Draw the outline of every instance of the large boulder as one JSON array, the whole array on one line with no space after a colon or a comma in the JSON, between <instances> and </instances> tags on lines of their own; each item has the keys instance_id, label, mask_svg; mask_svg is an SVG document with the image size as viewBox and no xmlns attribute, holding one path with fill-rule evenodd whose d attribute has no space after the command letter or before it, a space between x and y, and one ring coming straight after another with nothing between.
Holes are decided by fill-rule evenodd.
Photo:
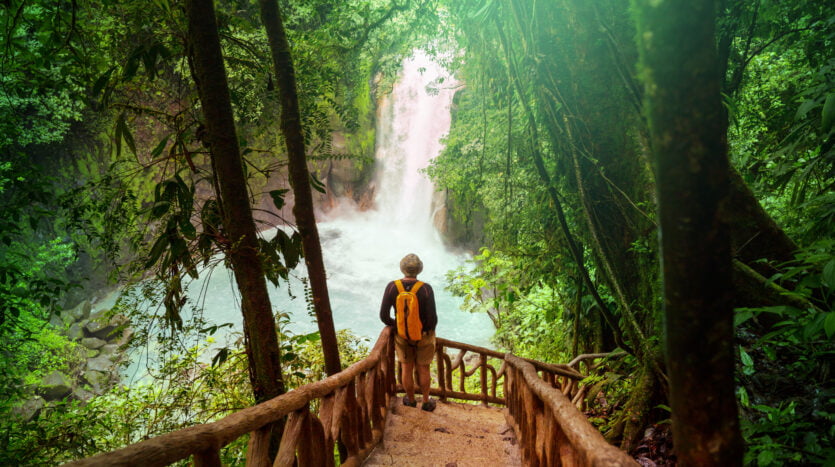
<instances>
[{"instance_id":1,"label":"large boulder","mask_svg":"<svg viewBox=\"0 0 835 467\"><path fill-rule=\"evenodd\" d=\"M84 333L83 326L87 323L83 322L77 323L73 323L70 327L67 333L67 337L71 340L75 341L80 339L84 337Z\"/></svg>"},{"instance_id":2,"label":"large boulder","mask_svg":"<svg viewBox=\"0 0 835 467\"><path fill-rule=\"evenodd\" d=\"M60 314L56 312L51 314L49 321L49 323L52 328L60 330L65 329L66 324L64 322Z\"/></svg>"},{"instance_id":3,"label":"large boulder","mask_svg":"<svg viewBox=\"0 0 835 467\"><path fill-rule=\"evenodd\" d=\"M77 388L71 395L72 398L79 401L86 402L93 398L96 394L92 392L82 388Z\"/></svg>"},{"instance_id":4,"label":"large boulder","mask_svg":"<svg viewBox=\"0 0 835 467\"><path fill-rule=\"evenodd\" d=\"M106 355L105 356L103 353L98 356L87 361L87 369L90 370L106 373L113 371L115 365L111 359Z\"/></svg>"},{"instance_id":5,"label":"large boulder","mask_svg":"<svg viewBox=\"0 0 835 467\"><path fill-rule=\"evenodd\" d=\"M75 321L81 321L88 318L90 315L92 307L89 301L85 300L71 310L67 312L73 319Z\"/></svg>"},{"instance_id":6,"label":"large boulder","mask_svg":"<svg viewBox=\"0 0 835 467\"><path fill-rule=\"evenodd\" d=\"M88 337L81 339L81 344L88 349L94 350L99 349L108 343L104 340L100 339L96 337Z\"/></svg>"},{"instance_id":7,"label":"large boulder","mask_svg":"<svg viewBox=\"0 0 835 467\"><path fill-rule=\"evenodd\" d=\"M23 404L12 409L12 414L22 421L28 421L33 419L40 411L44 407L46 403L45 399L39 396L26 400Z\"/></svg>"},{"instance_id":8,"label":"large boulder","mask_svg":"<svg viewBox=\"0 0 835 467\"><path fill-rule=\"evenodd\" d=\"M112 316L107 316L108 310L100 310L90 316L89 321L84 327L85 334L89 337L97 337L108 341L117 340L122 337L124 325L128 323L127 317L121 314L116 314Z\"/></svg>"},{"instance_id":9,"label":"large boulder","mask_svg":"<svg viewBox=\"0 0 835 467\"><path fill-rule=\"evenodd\" d=\"M43 396L46 400L61 400L72 392L72 381L70 377L63 373L57 370L56 370L44 377L41 383L41 389Z\"/></svg>"},{"instance_id":10,"label":"large boulder","mask_svg":"<svg viewBox=\"0 0 835 467\"><path fill-rule=\"evenodd\" d=\"M93 392L101 394L109 386L110 376L104 372L89 369L82 374L84 378L90 386L92 388Z\"/></svg>"},{"instance_id":11,"label":"large boulder","mask_svg":"<svg viewBox=\"0 0 835 467\"><path fill-rule=\"evenodd\" d=\"M106 357L114 361L118 356L119 344L106 344L99 349L101 357Z\"/></svg>"}]
</instances>

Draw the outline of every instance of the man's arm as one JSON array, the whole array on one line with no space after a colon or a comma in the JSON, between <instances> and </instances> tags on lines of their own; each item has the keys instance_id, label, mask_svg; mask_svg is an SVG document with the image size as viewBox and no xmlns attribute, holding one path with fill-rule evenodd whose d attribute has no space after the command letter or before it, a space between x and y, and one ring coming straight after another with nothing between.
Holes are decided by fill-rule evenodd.
<instances>
[{"instance_id":1,"label":"man's arm","mask_svg":"<svg viewBox=\"0 0 835 467\"><path fill-rule=\"evenodd\" d=\"M432 288L427 284L423 287L425 287L428 296L426 302L425 314L426 314L424 323L427 330L435 330L438 321L436 309L436 305L434 296L434 292Z\"/></svg>"},{"instance_id":2,"label":"man's arm","mask_svg":"<svg viewBox=\"0 0 835 467\"><path fill-rule=\"evenodd\" d=\"M380 318L383 323L387 326L392 326L396 324L395 320L391 318L390 313L391 307L393 306L393 302L391 298L392 294L391 291L394 286L394 282L390 282L387 286L383 295L380 311Z\"/></svg>"}]
</instances>

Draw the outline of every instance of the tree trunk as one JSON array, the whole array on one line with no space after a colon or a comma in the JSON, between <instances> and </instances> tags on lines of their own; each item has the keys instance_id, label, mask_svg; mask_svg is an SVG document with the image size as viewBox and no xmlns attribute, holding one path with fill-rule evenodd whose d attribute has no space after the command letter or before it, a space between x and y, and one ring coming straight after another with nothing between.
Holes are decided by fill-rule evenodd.
<instances>
[{"instance_id":1,"label":"tree trunk","mask_svg":"<svg viewBox=\"0 0 835 467\"><path fill-rule=\"evenodd\" d=\"M266 31L274 63L280 95L281 115L281 127L287 148L289 177L295 199L293 211L301 237L305 261L309 275L314 309L316 315L324 356L326 374L332 375L341 371L341 366L328 291L325 270L313 206L309 172L307 167L305 150L293 63L281 16L276 0L259 0L261 15Z\"/></svg>"},{"instance_id":2,"label":"tree trunk","mask_svg":"<svg viewBox=\"0 0 835 467\"><path fill-rule=\"evenodd\" d=\"M730 230L733 252L734 256L751 267L755 268L761 274L769 276L776 272L775 266L793 259L797 246L764 210L750 189L737 171L732 169L730 173L730 184L731 194L727 207L728 217L734 220ZM766 259L769 263L757 263L758 259Z\"/></svg>"},{"instance_id":3,"label":"tree trunk","mask_svg":"<svg viewBox=\"0 0 835 467\"><path fill-rule=\"evenodd\" d=\"M262 402L284 393L275 323L258 249L255 224L252 215L234 121L226 76L215 19L212 0L188 0L186 4L190 44L198 90L201 99L207 132L223 205L223 224L228 234L231 246L228 254L241 295L248 356L250 360L250 375L256 402Z\"/></svg>"},{"instance_id":4,"label":"tree trunk","mask_svg":"<svg viewBox=\"0 0 835 467\"><path fill-rule=\"evenodd\" d=\"M666 352L676 456L682 465L741 465L743 452L734 389L733 320L729 226L721 210L729 198L729 168L714 35L715 16L713 0L668 0L664 2L633 0L637 13L638 29L655 164L658 195L666 321Z\"/></svg>"}]
</instances>

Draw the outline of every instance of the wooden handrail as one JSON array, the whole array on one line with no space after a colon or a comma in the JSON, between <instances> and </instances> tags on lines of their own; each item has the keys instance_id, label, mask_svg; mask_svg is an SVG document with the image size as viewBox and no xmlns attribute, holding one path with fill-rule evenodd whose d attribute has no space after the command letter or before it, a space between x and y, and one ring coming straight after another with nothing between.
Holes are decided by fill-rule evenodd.
<instances>
[{"instance_id":1,"label":"wooden handrail","mask_svg":"<svg viewBox=\"0 0 835 467\"><path fill-rule=\"evenodd\" d=\"M273 399L231 414L215 422L186 428L134 444L118 450L68 463L72 466L134 465L153 466L167 465L192 456L196 466L220 466L220 450L235 439L250 433L247 456L247 466L269 466L269 426L287 416L284 432L273 466L299 465L334 466L334 448L339 441L343 465L359 466L381 440L390 398L403 388L396 385L393 330L385 326L368 356L339 373L319 381L305 385ZM429 392L443 400L453 398L508 406L509 419L520 441L526 465L635 465L626 454L609 444L575 407L585 392L577 388L582 375L570 366L550 364L521 358L478 346L436 338L435 377L437 384ZM478 393L469 392L465 382L478 371ZM313 400L318 400L319 413L312 413L309 409ZM458 387L453 384L453 376L457 371ZM454 360L447 351L457 351ZM468 369L468 360L476 360ZM468 352L477 358L467 358Z\"/></svg>"},{"instance_id":2,"label":"wooden handrail","mask_svg":"<svg viewBox=\"0 0 835 467\"><path fill-rule=\"evenodd\" d=\"M519 438L525 464L535 466L568 465L591 466L615 466L638 465L635 461L624 452L609 444L598 431L561 391L556 391L538 376L533 365L511 354L506 354L505 359L508 364L507 376L509 417Z\"/></svg>"},{"instance_id":3,"label":"wooden handrail","mask_svg":"<svg viewBox=\"0 0 835 467\"><path fill-rule=\"evenodd\" d=\"M345 444L348 454L345 464L359 464L381 438L385 413L389 398L395 391L393 341L390 328L386 327L381 333L369 356L339 373L319 381L305 385L273 399L231 414L213 423L197 425L149 439L121 449L72 462L66 465L77 466L132 465L163 466L195 455L195 463L202 464L207 458L210 465L219 462L219 451L225 445L247 433L253 433L250 444L248 464L265 465L264 459L251 459L252 453L265 457L268 451L262 447L268 436L262 428L290 414L279 451L279 457L284 460L294 457L297 450L301 457L318 451L325 454L322 465L333 465L333 446L337 439ZM320 399L319 417L310 413L307 407L313 399Z\"/></svg>"}]
</instances>

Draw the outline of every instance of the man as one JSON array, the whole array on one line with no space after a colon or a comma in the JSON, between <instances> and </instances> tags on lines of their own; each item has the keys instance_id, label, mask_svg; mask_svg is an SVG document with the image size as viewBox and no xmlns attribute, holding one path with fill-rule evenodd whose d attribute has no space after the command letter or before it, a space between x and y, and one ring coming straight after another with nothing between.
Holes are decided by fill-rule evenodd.
<instances>
[{"instance_id":1,"label":"man","mask_svg":"<svg viewBox=\"0 0 835 467\"><path fill-rule=\"evenodd\" d=\"M418 372L418 381L422 395L422 410L433 411L437 403L429 398L430 377L430 365L434 355L435 345L435 329L437 322L436 308L433 290L429 284L421 282L415 293L418 300L419 314L422 325L422 332L419 340L409 341L400 336L396 331L398 322L390 316L391 308L395 307L399 293L397 281L390 281L386 287L383 297L380 312L380 318L386 325L395 327L395 346L397 357L402 365L402 378L406 395L403 399L403 404L414 408L418 404L415 398L414 371L416 364ZM423 263L416 254L408 254L400 262L400 268L404 276L400 281L405 291L411 291L419 282L416 276L423 270Z\"/></svg>"}]
</instances>

